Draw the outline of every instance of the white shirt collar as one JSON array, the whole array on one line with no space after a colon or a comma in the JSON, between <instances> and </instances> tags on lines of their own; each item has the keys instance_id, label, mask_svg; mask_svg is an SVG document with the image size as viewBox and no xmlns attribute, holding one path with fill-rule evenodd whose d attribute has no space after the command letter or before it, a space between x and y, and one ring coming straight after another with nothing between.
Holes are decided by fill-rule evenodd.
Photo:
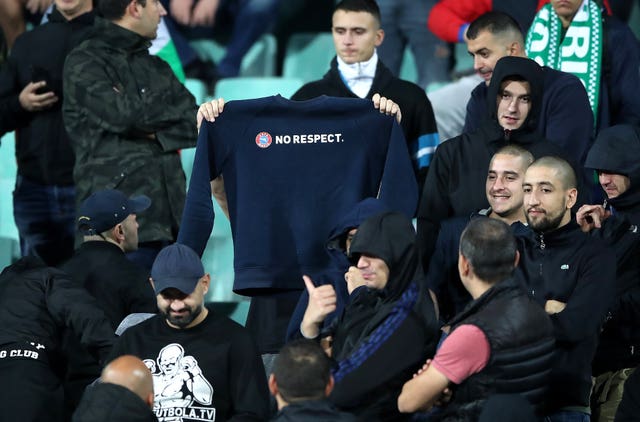
<instances>
[{"instance_id":1,"label":"white shirt collar","mask_svg":"<svg viewBox=\"0 0 640 422\"><path fill-rule=\"evenodd\" d=\"M354 94L361 98L365 98L369 92L374 79L378 61L377 51L375 49L372 56L369 60L352 64L346 64L338 55L337 57L338 69L345 83Z\"/></svg>"}]
</instances>

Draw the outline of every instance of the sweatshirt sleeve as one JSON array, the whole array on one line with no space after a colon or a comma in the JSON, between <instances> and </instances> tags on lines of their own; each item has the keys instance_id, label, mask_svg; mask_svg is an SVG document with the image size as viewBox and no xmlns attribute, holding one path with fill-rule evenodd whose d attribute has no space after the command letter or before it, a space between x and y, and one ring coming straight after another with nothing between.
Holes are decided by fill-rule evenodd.
<instances>
[{"instance_id":1,"label":"sweatshirt sleeve","mask_svg":"<svg viewBox=\"0 0 640 422\"><path fill-rule=\"evenodd\" d=\"M13 131L22 124L28 121L30 113L22 108L19 101L19 95L23 87L20 86L17 73L17 68L11 55L10 55L5 63L0 67L0 137L9 132Z\"/></svg>"},{"instance_id":2,"label":"sweatshirt sleeve","mask_svg":"<svg viewBox=\"0 0 640 422\"><path fill-rule=\"evenodd\" d=\"M422 330L412 317L407 317L391 334L388 338L381 340L378 332L380 327L370 336L370 340L366 341L347 358L339 362L337 370L333 374L336 381L335 387L330 396L330 400L339 407L347 408L352 407L362 401L373 400L367 395L394 379L404 371L414 371L413 364L426 358L422 354L422 347L416 346L428 343Z\"/></svg>"},{"instance_id":3,"label":"sweatshirt sleeve","mask_svg":"<svg viewBox=\"0 0 640 422\"><path fill-rule=\"evenodd\" d=\"M482 81L472 92L469 100L466 106L466 113L463 131L463 133L469 133L479 128L482 122L487 116L487 102L486 98L487 88Z\"/></svg>"},{"instance_id":4,"label":"sweatshirt sleeve","mask_svg":"<svg viewBox=\"0 0 640 422\"><path fill-rule=\"evenodd\" d=\"M452 43L464 42L464 32L471 22L481 15L492 10L492 0L442 0L433 6L428 19L428 28L437 36L444 41Z\"/></svg>"},{"instance_id":5,"label":"sweatshirt sleeve","mask_svg":"<svg viewBox=\"0 0 640 422\"><path fill-rule=\"evenodd\" d=\"M73 281L60 271L53 269L47 281L46 290L46 301L47 307L52 316L74 332L80 341L94 356L98 357L100 362L104 363L109 352L116 338L111 325L106 316L94 298L81 286Z\"/></svg>"},{"instance_id":6,"label":"sweatshirt sleeve","mask_svg":"<svg viewBox=\"0 0 640 422\"><path fill-rule=\"evenodd\" d=\"M437 149L425 182L417 214L417 241L423 267L424 271L428 271L429 263L434 251L441 222L449 216L450 206L447 191L447 179L449 175L447 153L449 142L456 142L457 137L444 143Z\"/></svg>"},{"instance_id":7,"label":"sweatshirt sleeve","mask_svg":"<svg viewBox=\"0 0 640 422\"><path fill-rule=\"evenodd\" d=\"M198 138L191 177L186 199L177 242L191 247L199 256L203 254L214 224L214 211L211 193L211 173L216 170L211 168L212 162L209 152L209 130L211 123L203 121Z\"/></svg>"},{"instance_id":8,"label":"sweatshirt sleeve","mask_svg":"<svg viewBox=\"0 0 640 422\"><path fill-rule=\"evenodd\" d=\"M415 175L404 136L402 130L394 118L387 117L392 120L392 124L384 169L380 186L379 198L385 202L392 209L402 212L409 218L414 217L418 199L418 189Z\"/></svg>"},{"instance_id":9,"label":"sweatshirt sleeve","mask_svg":"<svg viewBox=\"0 0 640 422\"><path fill-rule=\"evenodd\" d=\"M567 298L548 298L562 301L566 299L566 307L560 312L550 316L553 323L557 341L562 342L576 343L599 332L607 311L613 300L615 285L616 266L614 252L609 248L588 246L590 251L580 263L581 267L578 281L571 295Z\"/></svg>"},{"instance_id":10,"label":"sweatshirt sleeve","mask_svg":"<svg viewBox=\"0 0 640 422\"><path fill-rule=\"evenodd\" d=\"M242 330L233 343L229 354L230 358L230 371L229 378L230 382L229 393L232 405L232 415L227 421L231 422L250 421L263 421L268 419L269 413L269 396L264 367L256 346L247 331Z\"/></svg>"},{"instance_id":11,"label":"sweatshirt sleeve","mask_svg":"<svg viewBox=\"0 0 640 422\"><path fill-rule=\"evenodd\" d=\"M606 47L604 53L610 56L603 61L605 67L602 71L606 75L607 59L610 67L607 83L610 93L610 102L609 107L610 125L627 124L640 125L640 97L637 93L637 88L640 84L640 44L628 26L609 17L610 26L605 25L605 31L609 29L607 48Z\"/></svg>"}]
</instances>

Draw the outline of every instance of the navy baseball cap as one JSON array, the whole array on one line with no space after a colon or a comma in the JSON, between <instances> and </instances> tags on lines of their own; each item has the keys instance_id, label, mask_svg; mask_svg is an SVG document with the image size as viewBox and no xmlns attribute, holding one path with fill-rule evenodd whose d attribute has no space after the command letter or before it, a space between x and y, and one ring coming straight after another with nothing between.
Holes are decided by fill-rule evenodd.
<instances>
[{"instance_id":1,"label":"navy baseball cap","mask_svg":"<svg viewBox=\"0 0 640 422\"><path fill-rule=\"evenodd\" d=\"M194 250L185 245L176 243L162 249L157 256L153 264L151 271L151 277L153 281L156 294L160 293L167 288L175 288L187 295L191 294L194 290L198 282L205 274L204 268L200 258Z\"/></svg>"},{"instance_id":2,"label":"navy baseball cap","mask_svg":"<svg viewBox=\"0 0 640 422\"><path fill-rule=\"evenodd\" d=\"M144 195L141 195L129 198L119 190L108 189L95 192L88 197L81 205L79 209L77 223L78 230L86 235L96 235L106 231L125 220L131 214L135 214L144 211L150 206L151 202L150 198Z\"/></svg>"}]
</instances>

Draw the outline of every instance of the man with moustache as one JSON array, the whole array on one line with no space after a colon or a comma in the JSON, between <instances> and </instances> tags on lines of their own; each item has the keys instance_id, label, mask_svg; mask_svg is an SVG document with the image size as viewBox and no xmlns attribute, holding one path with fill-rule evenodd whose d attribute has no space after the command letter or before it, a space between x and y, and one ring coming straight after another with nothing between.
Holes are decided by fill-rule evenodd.
<instances>
[{"instance_id":1,"label":"man with moustache","mask_svg":"<svg viewBox=\"0 0 640 422\"><path fill-rule=\"evenodd\" d=\"M247 330L224 316L215 314L209 308L204 306L204 298L210 286L210 275L206 274L198 255L188 247L180 244L174 244L165 248L158 254L151 271L151 281L155 290L159 314L125 331L112 350L111 358L129 354L134 355L143 360L152 371L154 383L154 410L159 421L200 421L204 420L227 421L235 420L262 421L267 419L269 398L264 368L256 347Z\"/></svg>"},{"instance_id":2,"label":"man with moustache","mask_svg":"<svg viewBox=\"0 0 640 422\"><path fill-rule=\"evenodd\" d=\"M487 105L492 111L491 119L487 119L479 129L451 139L438 147L428 173L417 214L417 228L419 245L424 269L428 271L429 261L434 252L438 233L442 220L453 217L466 217L479 209L488 207L487 199L483 188L491 158L502 147L515 144L531 152L535 158L550 154L564 156L564 151L557 145L548 141L536 132L536 124L542 105L543 83L543 72L539 65L532 60L523 57L507 56L498 61L492 78L493 82L489 87Z\"/></svg>"},{"instance_id":3,"label":"man with moustache","mask_svg":"<svg viewBox=\"0 0 640 422\"><path fill-rule=\"evenodd\" d=\"M534 160L532 154L526 150L516 145L509 145L502 148L492 157L486 178L485 193L489 204L489 208L479 210L468 217L457 217L446 220L442 223L427 275L427 285L437 298L441 320L446 321L463 310L466 305L472 298L462 284L458 273L457 264L460 237L465 228L471 220L481 217L487 217L503 221L517 232L523 231L523 225L514 223L518 222L525 223L522 183L527 168Z\"/></svg>"},{"instance_id":4,"label":"man with moustache","mask_svg":"<svg viewBox=\"0 0 640 422\"><path fill-rule=\"evenodd\" d=\"M550 392L547 404L548 421L590 421L591 362L595 353L600 329L612 301L615 279L615 257L613 251L602 242L582 232L571 216L571 210L577 198L576 176L571 166L565 161L556 157L542 157L534 162L527 170L523 184L525 215L531 231L529 235L519 237L521 259L518 271L527 286L530 296L542 306L552 318L556 340L556 350L551 373Z\"/></svg>"}]
</instances>

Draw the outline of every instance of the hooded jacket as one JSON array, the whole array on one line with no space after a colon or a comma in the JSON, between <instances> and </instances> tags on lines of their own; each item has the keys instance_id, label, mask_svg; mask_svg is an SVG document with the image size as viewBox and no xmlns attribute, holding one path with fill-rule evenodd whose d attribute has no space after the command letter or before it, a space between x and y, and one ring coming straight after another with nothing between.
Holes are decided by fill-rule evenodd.
<instances>
[{"instance_id":1,"label":"hooded jacket","mask_svg":"<svg viewBox=\"0 0 640 422\"><path fill-rule=\"evenodd\" d=\"M349 268L350 264L346 254L345 245L346 238L349 231L360 226L364 220L376 214L386 211L388 207L380 200L373 198L367 198L359 203L339 221L330 233L326 247L326 251L330 258L330 265L324 273L310 276L316 285L333 284L336 294L336 310L325 318L323 327L328 327L348 302L349 294L344 277ZM288 325L286 341L301 337L300 326L307 307L309 298L308 290L304 289Z\"/></svg>"},{"instance_id":2,"label":"hooded jacket","mask_svg":"<svg viewBox=\"0 0 640 422\"><path fill-rule=\"evenodd\" d=\"M127 196L143 193L152 199L153 206L138 217L140 242L173 241L178 230L186 195L185 180L178 150L195 146L197 133L194 119L197 109L193 96L177 79L166 62L148 53L149 40L135 33L104 19L96 18L94 30L90 36L70 53L65 61L63 87L65 101L62 108L64 122L76 157L74 172L78 205L96 190L108 188L122 190Z\"/></svg>"},{"instance_id":3,"label":"hooded jacket","mask_svg":"<svg viewBox=\"0 0 640 422\"><path fill-rule=\"evenodd\" d=\"M105 422L109 421L130 422L148 422L157 421L156 416L143 400L134 393L122 386L109 383L98 383L87 389L78 408L76 410L72 419L73 422Z\"/></svg>"},{"instance_id":4,"label":"hooded jacket","mask_svg":"<svg viewBox=\"0 0 640 422\"><path fill-rule=\"evenodd\" d=\"M631 182L629 188L617 197L607 200L613 215L604 221L601 228L591 231L591 235L602 239L609 244L616 254L616 292L614 302L609 312L600 340L594 361L594 374L626 368L635 367L640 364L640 268L637 264L640 260L640 234L637 229L640 224L640 163L637 158L640 154L640 129L630 125L620 125L601 130L587 157L586 167L627 176Z\"/></svg>"},{"instance_id":5,"label":"hooded jacket","mask_svg":"<svg viewBox=\"0 0 640 422\"><path fill-rule=\"evenodd\" d=\"M340 408L355 414L359 420L402 420L407 415L400 415L397 408L397 398L404 383L426 358L433 355L438 337L438 327L433 305L421 282L414 230L410 221L400 213L387 212L373 216L362 223L351 244L350 255L355 262L362 253L382 259L390 270L386 286L382 290L364 289L349 303L335 323L332 352L337 365L333 373L336 385L329 399Z\"/></svg>"},{"instance_id":6,"label":"hooded jacket","mask_svg":"<svg viewBox=\"0 0 640 422\"><path fill-rule=\"evenodd\" d=\"M547 155L567 156L561 148L545 139L535 132L541 106L543 83L543 75L540 66L532 60L526 58L507 56L497 62L489 89L488 106L492 112L491 117L478 130L455 137L441 144L437 149L426 180L417 215L418 225L418 238L422 263L426 272L433 252L441 222L449 217L467 216L479 209L485 208L489 206L485 193L485 182L491 157L501 148L511 143L517 144L531 152L535 158ZM531 108L520 129L510 131L502 128L498 122L496 101L502 83L508 76L519 76L530 83Z\"/></svg>"}]
</instances>

